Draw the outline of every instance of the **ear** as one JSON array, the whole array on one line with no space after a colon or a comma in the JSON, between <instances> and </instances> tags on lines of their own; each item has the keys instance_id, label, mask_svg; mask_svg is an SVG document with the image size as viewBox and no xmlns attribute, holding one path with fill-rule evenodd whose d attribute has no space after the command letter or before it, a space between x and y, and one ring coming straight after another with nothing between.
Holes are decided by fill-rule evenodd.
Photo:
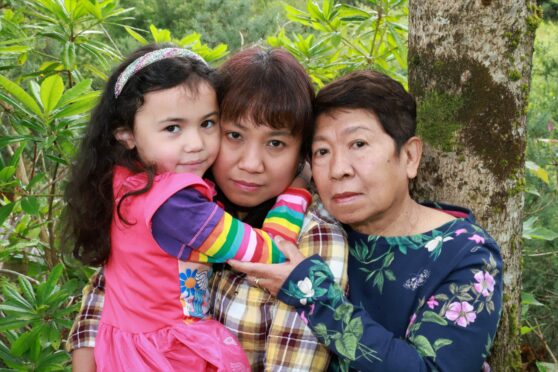
<instances>
[{"instance_id":1,"label":"ear","mask_svg":"<svg viewBox=\"0 0 558 372\"><path fill-rule=\"evenodd\" d=\"M402 147L401 151L401 155L405 163L406 170L408 179L412 179L416 177L418 169L422 155L423 141L418 137L414 136L409 139Z\"/></svg>"},{"instance_id":2,"label":"ear","mask_svg":"<svg viewBox=\"0 0 558 372\"><path fill-rule=\"evenodd\" d=\"M113 133L114 136L123 146L129 150L133 149L135 146L135 139L132 130L128 128L122 127L118 127Z\"/></svg>"}]
</instances>

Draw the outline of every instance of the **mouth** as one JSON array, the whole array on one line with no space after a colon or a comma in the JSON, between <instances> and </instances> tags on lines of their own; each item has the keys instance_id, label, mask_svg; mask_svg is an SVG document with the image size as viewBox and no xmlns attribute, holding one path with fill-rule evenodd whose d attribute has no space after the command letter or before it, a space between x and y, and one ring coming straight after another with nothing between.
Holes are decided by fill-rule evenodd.
<instances>
[{"instance_id":1,"label":"mouth","mask_svg":"<svg viewBox=\"0 0 558 372\"><path fill-rule=\"evenodd\" d=\"M349 192L342 192L344 193L339 193L335 194L332 196L332 200L336 203L342 204L351 202L355 199L360 195L359 193Z\"/></svg>"},{"instance_id":2,"label":"mouth","mask_svg":"<svg viewBox=\"0 0 558 372\"><path fill-rule=\"evenodd\" d=\"M250 192L254 192L263 186L260 184L245 181L239 180L235 180L233 179L232 181L236 188L242 191Z\"/></svg>"},{"instance_id":3,"label":"mouth","mask_svg":"<svg viewBox=\"0 0 558 372\"><path fill-rule=\"evenodd\" d=\"M184 162L179 165L186 166L194 166L199 165L205 163L205 160L191 160L193 161Z\"/></svg>"}]
</instances>

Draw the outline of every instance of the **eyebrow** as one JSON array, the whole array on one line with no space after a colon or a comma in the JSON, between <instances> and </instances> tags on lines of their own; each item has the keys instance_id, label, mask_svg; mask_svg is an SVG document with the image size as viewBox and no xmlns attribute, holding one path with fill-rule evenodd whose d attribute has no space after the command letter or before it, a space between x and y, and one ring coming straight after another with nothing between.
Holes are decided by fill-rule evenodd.
<instances>
[{"instance_id":1,"label":"eyebrow","mask_svg":"<svg viewBox=\"0 0 558 372\"><path fill-rule=\"evenodd\" d=\"M168 117L159 121L160 124L170 122L181 122L188 121L181 117ZM214 111L207 114L202 117L202 120L209 118L213 116L217 116L219 115L219 111Z\"/></svg>"},{"instance_id":2,"label":"eyebrow","mask_svg":"<svg viewBox=\"0 0 558 372\"><path fill-rule=\"evenodd\" d=\"M287 130L283 130L275 129L270 132L270 136L292 136L292 135L291 131ZM247 131L251 129L241 123L235 122L232 125L240 129L246 130ZM270 128L269 126L265 125L259 125L266 127Z\"/></svg>"},{"instance_id":3,"label":"eyebrow","mask_svg":"<svg viewBox=\"0 0 558 372\"><path fill-rule=\"evenodd\" d=\"M341 134L351 134L360 130L364 130L369 132L373 132L371 129L365 126L360 125L356 125L344 129ZM327 141L326 137L322 135L317 135L313 137L313 142L323 141Z\"/></svg>"}]
</instances>

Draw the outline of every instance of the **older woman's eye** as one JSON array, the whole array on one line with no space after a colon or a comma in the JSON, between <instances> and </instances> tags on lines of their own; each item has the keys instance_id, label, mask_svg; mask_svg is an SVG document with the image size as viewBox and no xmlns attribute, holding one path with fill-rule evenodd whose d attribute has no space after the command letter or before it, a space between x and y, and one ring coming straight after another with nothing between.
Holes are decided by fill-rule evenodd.
<instances>
[{"instance_id":1,"label":"older woman's eye","mask_svg":"<svg viewBox=\"0 0 558 372\"><path fill-rule=\"evenodd\" d=\"M321 157L327 154L328 152L328 150L324 148L319 148L321 149L315 149L317 150L313 151L313 156L316 157Z\"/></svg>"},{"instance_id":2,"label":"older woman's eye","mask_svg":"<svg viewBox=\"0 0 558 372\"><path fill-rule=\"evenodd\" d=\"M361 140L357 140L352 143L352 147L359 148L361 148L367 145L367 143L366 142Z\"/></svg>"}]
</instances>

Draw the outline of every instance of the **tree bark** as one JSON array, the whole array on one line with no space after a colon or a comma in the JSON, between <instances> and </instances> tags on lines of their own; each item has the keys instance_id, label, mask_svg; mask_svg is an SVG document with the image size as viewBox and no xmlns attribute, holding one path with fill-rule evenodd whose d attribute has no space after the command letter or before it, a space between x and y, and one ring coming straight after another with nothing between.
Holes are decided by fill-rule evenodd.
<instances>
[{"instance_id":1,"label":"tree bark","mask_svg":"<svg viewBox=\"0 0 558 372\"><path fill-rule=\"evenodd\" d=\"M499 243L504 261L504 301L499 328L489 361L494 371L521 370L519 346L519 320L520 304L522 221L527 96L529 92L534 35L540 19L539 9L533 0L409 0L409 87L418 104L418 132L426 142L422 166L412 191L420 198L441 201L467 206L473 210L479 222Z\"/></svg>"}]
</instances>

